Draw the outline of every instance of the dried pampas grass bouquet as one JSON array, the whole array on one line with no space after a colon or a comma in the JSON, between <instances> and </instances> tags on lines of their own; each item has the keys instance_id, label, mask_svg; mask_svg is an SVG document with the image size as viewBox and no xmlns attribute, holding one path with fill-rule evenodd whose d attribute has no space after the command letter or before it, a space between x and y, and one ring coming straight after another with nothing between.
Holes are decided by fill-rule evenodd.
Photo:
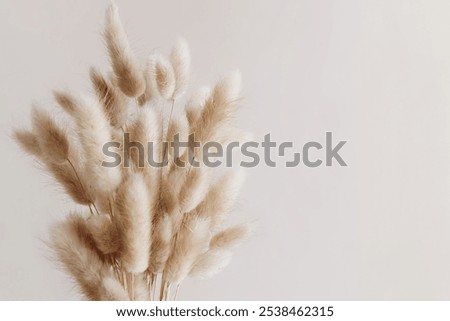
<instances>
[{"instance_id":1,"label":"dried pampas grass bouquet","mask_svg":"<svg viewBox=\"0 0 450 321\"><path fill-rule=\"evenodd\" d=\"M105 75L92 67L89 75L95 97L81 98L68 92L58 91L54 93L56 102L66 115L64 123L43 108L33 107L31 129L16 129L13 135L23 149L34 157L43 168L49 172L71 198L85 210L74 211L52 228L49 243L56 259L76 283L84 297L90 300L175 300L180 286L186 276L208 278L225 268L230 259L232 250L249 236L250 226L245 224L224 228L224 222L233 206L243 179L241 170L228 171L221 176L201 162L203 157L201 148L195 148L196 143L217 142L222 145L241 138L242 132L235 128L232 121L240 96L240 75L236 72L221 80L210 89L201 89L188 99L185 108L173 109L186 90L190 76L190 58L189 49L185 41L179 39L168 57L155 54L144 60L137 59L131 50L116 7L113 3L107 8L104 38L113 71ZM173 146L178 142L189 142L176 153ZM110 154L113 149L120 162L112 165ZM133 148L126 148L125 140L133 143Z\"/></svg>"}]
</instances>

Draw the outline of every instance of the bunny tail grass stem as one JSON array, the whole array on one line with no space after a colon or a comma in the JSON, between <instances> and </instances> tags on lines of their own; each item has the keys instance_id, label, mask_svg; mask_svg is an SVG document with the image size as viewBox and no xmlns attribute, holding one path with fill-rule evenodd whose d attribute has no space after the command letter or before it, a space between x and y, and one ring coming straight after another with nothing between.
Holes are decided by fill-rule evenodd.
<instances>
[{"instance_id":1,"label":"bunny tail grass stem","mask_svg":"<svg viewBox=\"0 0 450 321\"><path fill-rule=\"evenodd\" d=\"M130 298L131 301L132 299L132 289L131 274L130 272L126 272L127 285L128 295Z\"/></svg>"},{"instance_id":2,"label":"bunny tail grass stem","mask_svg":"<svg viewBox=\"0 0 450 321\"><path fill-rule=\"evenodd\" d=\"M122 277L123 285L125 290L128 291L127 277L127 273L124 269L122 272Z\"/></svg>"},{"instance_id":3,"label":"bunny tail grass stem","mask_svg":"<svg viewBox=\"0 0 450 321\"><path fill-rule=\"evenodd\" d=\"M168 121L168 128L170 127L170 123L172 118L173 112L174 111L175 99L172 99L172 102L171 109Z\"/></svg>"},{"instance_id":4,"label":"bunny tail grass stem","mask_svg":"<svg viewBox=\"0 0 450 321\"><path fill-rule=\"evenodd\" d=\"M170 299L170 291L171 287L170 283L167 283L165 296L164 300L167 301Z\"/></svg>"},{"instance_id":5,"label":"bunny tail grass stem","mask_svg":"<svg viewBox=\"0 0 450 321\"><path fill-rule=\"evenodd\" d=\"M167 149L169 148L169 137L168 137L170 125L173 113L175 103L175 99L172 99L171 111L170 112L168 120L165 138L166 144L163 140L163 157L165 157L165 156L168 151Z\"/></svg>"},{"instance_id":6,"label":"bunny tail grass stem","mask_svg":"<svg viewBox=\"0 0 450 321\"><path fill-rule=\"evenodd\" d=\"M160 290L160 301L166 301L168 296L167 296L169 291L170 285L164 273L162 274L162 278Z\"/></svg>"},{"instance_id":7,"label":"bunny tail grass stem","mask_svg":"<svg viewBox=\"0 0 450 321\"><path fill-rule=\"evenodd\" d=\"M177 284L175 292L173 299L174 302L175 300L176 302L177 298L179 292L180 284L181 283Z\"/></svg>"},{"instance_id":8,"label":"bunny tail grass stem","mask_svg":"<svg viewBox=\"0 0 450 321\"><path fill-rule=\"evenodd\" d=\"M113 209L112 204L112 199L111 195L108 199L110 214L111 218L114 217Z\"/></svg>"},{"instance_id":9,"label":"bunny tail grass stem","mask_svg":"<svg viewBox=\"0 0 450 321\"><path fill-rule=\"evenodd\" d=\"M135 277L134 273L129 273L130 279L130 293L129 295L131 300L134 301L135 299Z\"/></svg>"},{"instance_id":10,"label":"bunny tail grass stem","mask_svg":"<svg viewBox=\"0 0 450 321\"><path fill-rule=\"evenodd\" d=\"M152 273L151 282L150 280L151 284L150 290L151 300L156 300L156 289L157 285L158 275L157 273Z\"/></svg>"},{"instance_id":11,"label":"bunny tail grass stem","mask_svg":"<svg viewBox=\"0 0 450 321\"><path fill-rule=\"evenodd\" d=\"M115 267L116 265L118 280L122 283L120 284L124 285L123 275L120 269L120 268L116 262L116 264Z\"/></svg>"},{"instance_id":12,"label":"bunny tail grass stem","mask_svg":"<svg viewBox=\"0 0 450 321\"><path fill-rule=\"evenodd\" d=\"M164 273L162 273L161 280L160 289L159 300L162 301L163 301L164 294L165 284L166 283Z\"/></svg>"},{"instance_id":13,"label":"bunny tail grass stem","mask_svg":"<svg viewBox=\"0 0 450 321\"><path fill-rule=\"evenodd\" d=\"M87 195L86 191L79 176L77 171L76 170L72 162L68 157L67 160L67 161L71 167L85 195ZM92 203L91 203L95 209L96 210L97 214L100 214L94 202L92 200ZM91 212L92 215L93 213L93 212L90 205L89 204L89 208Z\"/></svg>"},{"instance_id":14,"label":"bunny tail grass stem","mask_svg":"<svg viewBox=\"0 0 450 321\"><path fill-rule=\"evenodd\" d=\"M148 285L150 300L153 301L154 299L154 290L156 283L156 279L157 275L155 273L151 273L147 275L148 279Z\"/></svg>"},{"instance_id":15,"label":"bunny tail grass stem","mask_svg":"<svg viewBox=\"0 0 450 321\"><path fill-rule=\"evenodd\" d=\"M116 277L120 280L120 276L119 271L117 266L113 255L111 253L110 255L110 259L111 263L110 263L112 268L115 273Z\"/></svg>"},{"instance_id":16,"label":"bunny tail grass stem","mask_svg":"<svg viewBox=\"0 0 450 321\"><path fill-rule=\"evenodd\" d=\"M170 292L170 284L167 280L165 283L164 294L163 301L167 301L168 297L168 293Z\"/></svg>"}]
</instances>

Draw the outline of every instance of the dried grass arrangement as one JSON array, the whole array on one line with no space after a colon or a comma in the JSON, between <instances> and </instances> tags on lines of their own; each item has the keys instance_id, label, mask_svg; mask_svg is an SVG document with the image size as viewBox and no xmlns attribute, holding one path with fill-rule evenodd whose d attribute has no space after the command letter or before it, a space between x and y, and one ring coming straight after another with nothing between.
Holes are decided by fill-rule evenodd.
<instances>
[{"instance_id":1,"label":"dried grass arrangement","mask_svg":"<svg viewBox=\"0 0 450 321\"><path fill-rule=\"evenodd\" d=\"M228 264L233 249L249 236L250 228L247 224L224 228L224 223L238 195L243 178L241 170L233 170L214 180L214 170L205 166L177 166L179 161L189 161L188 147L181 155L174 155L170 147L177 135L180 141L187 142L190 134L195 134L195 141L201 142L214 141L223 144L241 138L242 132L234 127L232 119L240 98L240 75L236 72L223 79L210 89L202 88L190 98L180 112L173 113L174 106L185 92L190 78L190 52L185 41L179 40L168 57L154 53L142 62L132 53L116 7L113 3L107 8L104 38L113 70L106 75L93 68L89 71L94 94L88 100L63 91L54 92L55 99L67 120L63 122L45 109L33 106L31 129L17 129L14 133L16 141L48 171L74 201L87 210L75 211L52 228L49 242L57 260L74 280L84 297L90 300L175 300L180 285L187 276L206 278L213 276ZM123 159L130 159L129 166L106 167L101 164L108 159L102 149L105 143L113 141L121 142L125 132L130 135L131 140L141 142L153 159L168 162L168 166L158 167L142 162L136 149L117 149ZM202 160L201 149L194 149L191 160ZM147 142L153 142L153 149L149 149Z\"/></svg>"}]
</instances>

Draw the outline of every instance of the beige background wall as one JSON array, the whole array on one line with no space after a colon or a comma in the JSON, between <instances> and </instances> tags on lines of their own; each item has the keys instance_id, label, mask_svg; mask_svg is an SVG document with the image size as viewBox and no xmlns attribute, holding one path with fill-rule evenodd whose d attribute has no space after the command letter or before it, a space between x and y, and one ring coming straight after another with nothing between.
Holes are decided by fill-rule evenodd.
<instances>
[{"instance_id":1,"label":"beige background wall","mask_svg":"<svg viewBox=\"0 0 450 321\"><path fill-rule=\"evenodd\" d=\"M260 229L258 235L238 250L231 265L221 274L209 281L190 280L181 288L180 299L205 300L234 300L450 299L450 81L450 1L297 1L199 1L132 1L119 0L118 4L133 47L142 56L155 49L167 52L177 36L184 36L191 45L194 68L194 85L209 84L231 69L240 68L243 74L245 98L240 115L240 124L254 133L257 140L270 131L276 141L291 140L298 147L311 140L324 141L325 131L333 131L336 139L349 141L341 152L350 167L288 168L269 168L262 166L250 170L235 218L257 220ZM0 299L66 300L78 298L70 283L48 258L49 254L43 243L49 224L74 207L11 141L9 136L12 126L26 124L32 101L53 107L50 90L56 88L87 89L87 70L92 64L107 68L106 57L100 36L106 2L86 0L50 1L0 0L0 178L1 203L0 226Z\"/></svg>"}]
</instances>

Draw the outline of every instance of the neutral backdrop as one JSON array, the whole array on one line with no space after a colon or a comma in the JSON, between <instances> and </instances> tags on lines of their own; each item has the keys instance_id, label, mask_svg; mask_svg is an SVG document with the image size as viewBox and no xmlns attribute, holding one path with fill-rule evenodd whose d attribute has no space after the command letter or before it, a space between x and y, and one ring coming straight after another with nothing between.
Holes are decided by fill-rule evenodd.
<instances>
[{"instance_id":1,"label":"neutral backdrop","mask_svg":"<svg viewBox=\"0 0 450 321\"><path fill-rule=\"evenodd\" d=\"M184 36L191 45L194 70L192 88L213 82L233 69L239 68L243 73L244 97L238 122L258 139L270 132L276 141L293 141L297 149L310 140L324 142L326 131L332 131L336 140L348 140L341 153L349 166L278 168L263 166L248 170L248 178L233 216L235 221L253 220L259 227L256 236L237 250L231 265L210 281L189 280L181 287L180 300L450 300L450 18L450 1L403 1L399 0L349 1L242 1L180 1L118 0L118 5L133 48L143 58L155 49L166 54L177 37ZM107 2L90 0L50 1L0 0L0 169L1 173L0 256L0 300L78 300L79 296L66 276L56 268L45 245L48 227L74 207L46 175L14 145L10 138L12 127L28 125L30 107L34 101L54 109L50 90L61 87L81 92L88 90L88 67L95 65L107 70L107 58L100 35Z\"/></svg>"}]
</instances>

